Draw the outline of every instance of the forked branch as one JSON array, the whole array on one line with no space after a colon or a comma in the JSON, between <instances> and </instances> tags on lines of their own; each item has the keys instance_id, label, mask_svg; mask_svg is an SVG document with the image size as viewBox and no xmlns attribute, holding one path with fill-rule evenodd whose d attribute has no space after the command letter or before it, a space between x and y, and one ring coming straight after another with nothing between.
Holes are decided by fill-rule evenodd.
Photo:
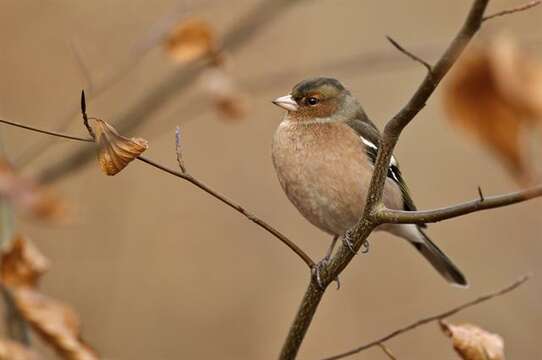
<instances>
[{"instance_id":1,"label":"forked branch","mask_svg":"<svg viewBox=\"0 0 542 360\"><path fill-rule=\"evenodd\" d=\"M470 41L480 28L484 20L484 16L489 0L474 0L464 23L451 43L434 66L430 66L431 70L425 77L405 106L386 124L375 165L363 214L357 225L346 234L351 242L354 251L358 251L374 228L381 223L377 215L382 208L382 195L390 161L396 144L402 131L422 109L441 81L456 61ZM346 268L355 255L349 247L341 245L327 265L321 267L319 285L314 279L310 281L300 306L282 349L280 356L280 360L290 360L295 359L318 306L328 285ZM404 53L412 57L410 53L396 43L392 42ZM416 57L416 61L422 60Z\"/></svg>"}]
</instances>

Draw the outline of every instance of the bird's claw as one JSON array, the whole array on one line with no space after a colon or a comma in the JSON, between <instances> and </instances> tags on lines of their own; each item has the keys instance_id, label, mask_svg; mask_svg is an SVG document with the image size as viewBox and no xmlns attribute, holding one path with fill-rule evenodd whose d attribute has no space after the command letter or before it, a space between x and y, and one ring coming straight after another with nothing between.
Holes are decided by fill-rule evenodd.
<instances>
[{"instance_id":1,"label":"bird's claw","mask_svg":"<svg viewBox=\"0 0 542 360\"><path fill-rule=\"evenodd\" d=\"M311 270L312 274L313 277L316 283L321 290L325 290L326 286L324 284L322 280L321 273L322 267L327 266L329 262L331 256L327 256L322 259L322 260L315 264ZM340 289L340 281L338 277L338 275L334 280L337 284L337 289Z\"/></svg>"},{"instance_id":2,"label":"bird's claw","mask_svg":"<svg viewBox=\"0 0 542 360\"><path fill-rule=\"evenodd\" d=\"M351 238L352 236L350 232L351 231L347 231L343 237L343 243L355 256L357 252L354 248L353 242ZM362 248L361 253L365 254L369 252L370 245L369 247L369 242L367 239L361 244Z\"/></svg>"},{"instance_id":3,"label":"bird's claw","mask_svg":"<svg viewBox=\"0 0 542 360\"><path fill-rule=\"evenodd\" d=\"M311 270L311 271L313 278L320 289L324 291L325 287L322 281L321 276L321 267L326 265L322 263L325 262L322 260L314 265Z\"/></svg>"},{"instance_id":4,"label":"bird's claw","mask_svg":"<svg viewBox=\"0 0 542 360\"><path fill-rule=\"evenodd\" d=\"M370 245L368 240L366 239L362 244L362 248L361 252L364 254L368 253L370 248Z\"/></svg>"},{"instance_id":5,"label":"bird's claw","mask_svg":"<svg viewBox=\"0 0 542 360\"><path fill-rule=\"evenodd\" d=\"M352 243L351 236L351 232L349 231L347 231L342 238L343 244L355 255L357 254L356 250L354 248L353 241Z\"/></svg>"}]
</instances>

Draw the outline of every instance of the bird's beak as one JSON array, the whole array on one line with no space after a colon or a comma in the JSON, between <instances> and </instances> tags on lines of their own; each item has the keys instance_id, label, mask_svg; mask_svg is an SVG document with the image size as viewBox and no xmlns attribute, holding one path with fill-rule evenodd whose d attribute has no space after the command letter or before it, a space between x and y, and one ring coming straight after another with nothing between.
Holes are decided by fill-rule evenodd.
<instances>
[{"instance_id":1,"label":"bird's beak","mask_svg":"<svg viewBox=\"0 0 542 360\"><path fill-rule=\"evenodd\" d=\"M287 95L278 98L272 101L272 103L287 110L288 111L296 111L300 108L299 107L295 100L293 99L291 95Z\"/></svg>"}]
</instances>

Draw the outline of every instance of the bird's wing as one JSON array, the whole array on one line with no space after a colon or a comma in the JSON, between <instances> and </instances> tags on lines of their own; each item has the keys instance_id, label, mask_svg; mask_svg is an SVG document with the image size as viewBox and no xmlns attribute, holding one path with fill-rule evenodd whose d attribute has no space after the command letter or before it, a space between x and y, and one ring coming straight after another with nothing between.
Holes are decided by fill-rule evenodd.
<instances>
[{"instance_id":1,"label":"bird's wing","mask_svg":"<svg viewBox=\"0 0 542 360\"><path fill-rule=\"evenodd\" d=\"M381 136L379 131L376 127L365 114L364 112L360 112L360 114L355 118L346 122L360 137L361 140L365 146L365 150L370 160L374 165L378 152ZM403 210L412 211L416 211L416 207L409 193L408 187L402 176L398 163L393 155L388 169L387 176L400 187L403 200Z\"/></svg>"}]
</instances>

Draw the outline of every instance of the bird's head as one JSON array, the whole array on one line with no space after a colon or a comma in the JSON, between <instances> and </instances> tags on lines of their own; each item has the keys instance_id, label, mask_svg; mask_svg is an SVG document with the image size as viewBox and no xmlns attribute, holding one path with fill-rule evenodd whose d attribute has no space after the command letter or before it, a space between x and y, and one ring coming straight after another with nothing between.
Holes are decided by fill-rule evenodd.
<instances>
[{"instance_id":1,"label":"bird's head","mask_svg":"<svg viewBox=\"0 0 542 360\"><path fill-rule=\"evenodd\" d=\"M338 121L345 120L349 118L359 110L359 104L337 79L321 77L302 81L296 85L288 95L277 98L272 102L276 105L283 108L288 111L289 118L299 121L318 121L319 119L323 122Z\"/></svg>"}]
</instances>

